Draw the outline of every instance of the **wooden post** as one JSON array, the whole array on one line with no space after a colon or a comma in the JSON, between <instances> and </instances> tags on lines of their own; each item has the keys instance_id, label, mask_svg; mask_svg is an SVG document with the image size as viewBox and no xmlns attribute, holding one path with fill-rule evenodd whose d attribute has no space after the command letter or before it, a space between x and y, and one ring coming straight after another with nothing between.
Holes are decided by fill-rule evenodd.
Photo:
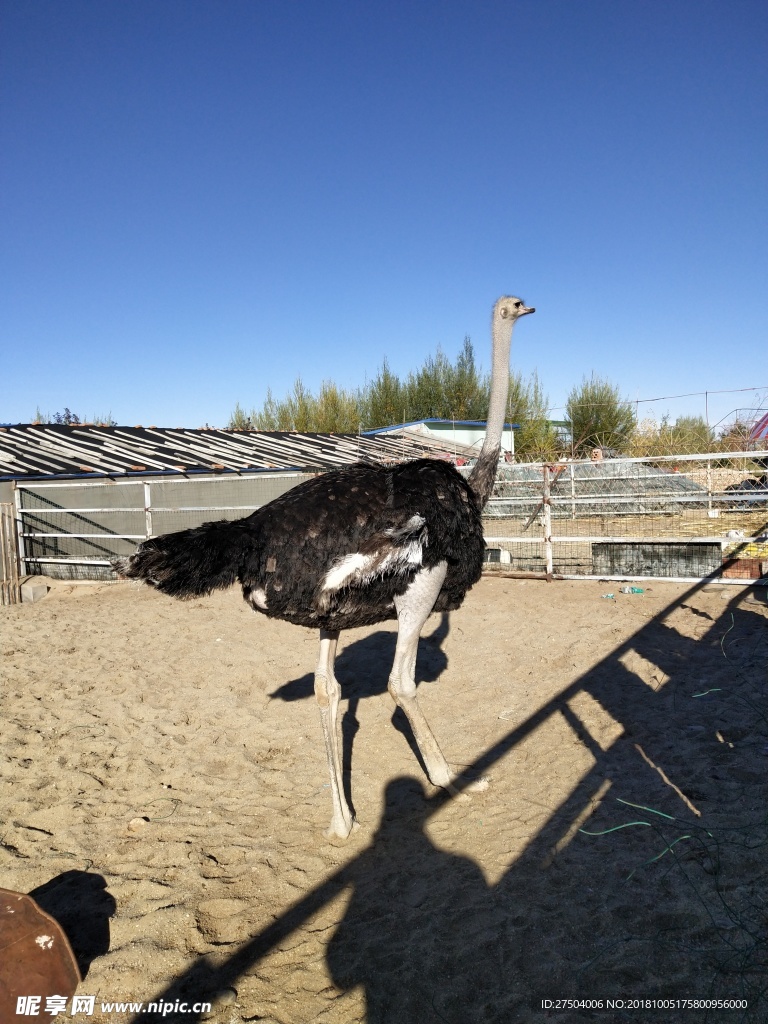
<instances>
[{"instance_id":1,"label":"wooden post","mask_svg":"<svg viewBox=\"0 0 768 1024\"><path fill-rule=\"evenodd\" d=\"M18 555L16 539L16 527L13 504L3 502L0 506L0 604L8 604L17 603L21 600Z\"/></svg>"}]
</instances>

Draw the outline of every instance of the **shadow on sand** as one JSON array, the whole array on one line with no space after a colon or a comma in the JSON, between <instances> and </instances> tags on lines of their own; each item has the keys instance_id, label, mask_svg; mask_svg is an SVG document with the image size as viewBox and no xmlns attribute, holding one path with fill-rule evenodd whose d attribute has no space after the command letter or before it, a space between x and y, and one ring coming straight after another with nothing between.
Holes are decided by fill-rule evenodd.
<instances>
[{"instance_id":1,"label":"shadow on sand","mask_svg":"<svg viewBox=\"0 0 768 1024\"><path fill-rule=\"evenodd\" d=\"M343 648L336 659L335 672L342 689L345 705L341 721L343 782L346 798L354 815L355 809L351 788L353 744L359 728L357 714L360 701L386 693L389 671L393 663L397 636L392 630L375 632ZM441 647L450 630L450 614L444 611L434 632L420 638L415 674L417 684L437 681L447 668L448 660ZM314 674L308 673L281 686L269 695L274 699L293 701L314 698ZM392 724L404 737L422 771L427 775L421 753L410 729L404 712L393 704Z\"/></svg>"},{"instance_id":2,"label":"shadow on sand","mask_svg":"<svg viewBox=\"0 0 768 1024\"><path fill-rule=\"evenodd\" d=\"M540 1003L544 998L672 997L738 996L765 952L765 922L756 917L745 934L737 930L748 920L718 886L717 852L708 838L722 821L733 823L733 809L764 822L764 780L744 758L735 765L725 738L713 751L713 736L720 721L755 723L755 685L764 686L766 620L732 597L716 620L694 608L700 626L695 636L683 635L670 620L695 597L699 583L665 608L605 658L476 758L470 774L485 773L540 728L558 718L592 755L592 767L572 785L569 796L532 833L528 846L493 887L473 861L435 847L424 827L448 797L427 798L420 783L400 777L387 785L381 823L370 845L221 963L199 960L155 999L164 1002L209 1000L232 987L343 890L351 890L351 902L326 944L327 967L338 991L364 988L367 1024L468 1024L551 1019ZM339 660L339 677L352 685L352 701L386 688L386 675L363 682L355 660L384 641L376 634L349 646ZM622 729L608 748L592 735L579 713L579 700L595 701ZM305 676L276 691L284 699L300 699L311 694L311 676ZM651 1019L624 1007L604 1019L640 1021ZM593 1018L578 1009L551 1015L560 1023ZM764 1019L759 1016L698 1014L698 1021ZM557 768L539 764L524 781L535 799L536 774ZM642 869L658 853L670 867ZM618 865L617 848L623 863L638 867L631 880ZM692 1018L672 1011L652 1018L673 1021ZM655 668L655 677L632 669L637 662ZM145 1013L134 1021L177 1020ZM201 1018L188 1012L177 1019L191 1024ZM590 835L575 835L588 818ZM509 806L509 816L521 815L521 807ZM755 666L762 666L761 680L754 680Z\"/></svg>"},{"instance_id":3,"label":"shadow on sand","mask_svg":"<svg viewBox=\"0 0 768 1024\"><path fill-rule=\"evenodd\" d=\"M79 870L73 870L62 873L28 893L41 908L57 920L65 932L78 964L81 976L85 980L92 960L110 950L110 930L109 919L114 915L116 908L115 900L107 890L107 883L102 875Z\"/></svg>"}]
</instances>

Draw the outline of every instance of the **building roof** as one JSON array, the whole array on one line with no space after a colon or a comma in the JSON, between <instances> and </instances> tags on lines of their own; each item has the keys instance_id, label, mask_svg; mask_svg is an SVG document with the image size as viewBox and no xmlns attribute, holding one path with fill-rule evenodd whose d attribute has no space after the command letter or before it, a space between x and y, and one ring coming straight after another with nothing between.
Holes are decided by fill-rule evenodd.
<instances>
[{"instance_id":1,"label":"building roof","mask_svg":"<svg viewBox=\"0 0 768 1024\"><path fill-rule=\"evenodd\" d=\"M457 428L466 428L471 427L487 430L487 421L470 421L433 418L424 419L386 426L365 431L365 436L375 436L391 432L413 429L423 425L452 427ZM504 423L503 430L520 430L520 424Z\"/></svg>"},{"instance_id":2,"label":"building roof","mask_svg":"<svg viewBox=\"0 0 768 1024\"><path fill-rule=\"evenodd\" d=\"M331 469L361 461L387 463L428 456L449 459L453 448L430 436L405 433L395 437L362 435L234 430L42 424L0 426L0 480L59 477L103 476L227 472L246 473L277 469Z\"/></svg>"}]
</instances>

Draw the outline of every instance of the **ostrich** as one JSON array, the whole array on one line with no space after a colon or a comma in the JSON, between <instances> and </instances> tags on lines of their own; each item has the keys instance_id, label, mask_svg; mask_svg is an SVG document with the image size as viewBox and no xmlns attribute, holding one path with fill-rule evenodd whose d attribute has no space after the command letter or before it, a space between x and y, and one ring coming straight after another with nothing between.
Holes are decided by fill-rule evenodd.
<instances>
[{"instance_id":1,"label":"ostrich","mask_svg":"<svg viewBox=\"0 0 768 1024\"><path fill-rule=\"evenodd\" d=\"M492 377L486 437L467 482L451 464L425 458L389 467L361 463L329 473L297 486L243 519L210 523L145 541L133 555L114 563L120 576L141 580L171 596L190 599L240 582L245 600L258 612L320 630L320 649L314 679L330 776L333 816L326 835L347 838L355 823L343 790L338 711L341 691L333 671L340 630L397 618L398 630L394 662L388 683L389 692L408 719L431 782L457 796L454 777L417 701L415 679L417 646L422 627L431 612L456 610L481 574L484 548L481 513L491 493L496 473L507 400L512 329L518 317L535 311L518 298L505 296L496 301L492 316Z\"/></svg>"}]
</instances>

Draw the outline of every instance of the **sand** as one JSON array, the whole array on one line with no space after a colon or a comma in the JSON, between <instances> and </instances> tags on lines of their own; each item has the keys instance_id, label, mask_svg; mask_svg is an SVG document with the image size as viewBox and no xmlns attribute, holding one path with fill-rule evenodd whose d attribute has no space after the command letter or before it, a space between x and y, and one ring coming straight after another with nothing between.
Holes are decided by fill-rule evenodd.
<instances>
[{"instance_id":1,"label":"sand","mask_svg":"<svg viewBox=\"0 0 768 1024\"><path fill-rule=\"evenodd\" d=\"M489 790L460 802L428 785L406 724L385 689L394 645L394 624L343 633L337 673L344 689L344 748L349 792L360 826L346 842L326 840L331 800L312 678L318 643L313 632L255 616L235 590L183 604L131 584L54 585L43 602L0 608L3 692L0 886L30 893L65 925L85 976L78 993L95 996L94 1011L73 1018L94 1023L156 1019L150 1013L102 1008L107 1002L213 1003L211 1011L166 1011L165 1021L410 1024L527 1021L735 1021L768 1019L765 890L768 608L749 588L652 583L642 595L621 595L618 583L483 579L458 613L428 620L418 662L419 699L449 761L472 777L490 776ZM682 1010L682 999L748 999L749 1010ZM637 1008L636 999L672 1002Z\"/></svg>"}]
</instances>

